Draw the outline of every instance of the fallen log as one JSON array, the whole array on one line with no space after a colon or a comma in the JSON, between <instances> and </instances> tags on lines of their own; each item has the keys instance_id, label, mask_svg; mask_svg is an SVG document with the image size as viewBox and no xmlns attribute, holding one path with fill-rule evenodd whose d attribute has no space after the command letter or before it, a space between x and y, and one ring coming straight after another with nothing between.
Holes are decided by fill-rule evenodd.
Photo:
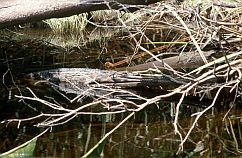
<instances>
[{"instance_id":1,"label":"fallen log","mask_svg":"<svg viewBox=\"0 0 242 158\"><path fill-rule=\"evenodd\" d=\"M193 68L197 68L200 66L204 65L204 63L199 53L197 52L191 51L193 52L185 52L178 56L169 57L169 58L162 59L159 61L154 61L141 64L134 66L123 68L116 68L115 70L119 71L122 70L122 71L124 70L129 72L138 71L143 71L152 68L154 69L159 68L163 69L168 66L164 66L167 65L174 69L180 69ZM209 50L211 51L203 51L203 53L206 59L209 59L212 55L216 53L214 50Z\"/></svg>"},{"instance_id":2,"label":"fallen log","mask_svg":"<svg viewBox=\"0 0 242 158\"><path fill-rule=\"evenodd\" d=\"M131 7L139 7L135 5L146 5L151 3L158 2L158 0L67 0L69 1L63 0L57 0L53 1L47 0L25 0L21 1L17 0L2 0L0 3L0 28L4 28L10 26L17 25L25 23L38 21L51 18L56 18L65 17L77 14L82 13L98 10L110 9L110 8L114 9L118 9L122 8L124 10L128 9Z\"/></svg>"}]
</instances>

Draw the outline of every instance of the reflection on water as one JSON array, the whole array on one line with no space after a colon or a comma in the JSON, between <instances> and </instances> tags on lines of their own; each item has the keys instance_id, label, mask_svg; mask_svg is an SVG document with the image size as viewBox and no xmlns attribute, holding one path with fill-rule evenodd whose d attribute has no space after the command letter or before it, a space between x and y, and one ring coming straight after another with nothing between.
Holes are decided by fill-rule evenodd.
<instances>
[{"instance_id":1,"label":"reflection on water","mask_svg":"<svg viewBox=\"0 0 242 158\"><path fill-rule=\"evenodd\" d=\"M225 93L221 93L220 99L223 104L218 103L213 109L203 115L195 127L184 146L184 153L178 156L176 153L179 147L180 141L179 135L175 134L173 124L175 107L180 97L168 100L152 105L137 113L119 128L95 150L90 157L99 157L96 155L101 155L104 157L131 157L188 157L198 157L201 155L205 157L234 157L240 155L242 146L241 121L241 110L237 107L242 104L238 101L230 113L227 114L229 102L225 102L221 100L227 97ZM53 127L50 131L37 139L33 157L80 157L89 151L92 147L96 145L100 139L128 115L125 113L113 115L81 115L66 124ZM27 46L29 41L22 42L18 48L12 47L12 41L10 40L0 45L5 49L1 49L1 59L0 66L7 68L6 61L10 62L10 68L16 71L20 69L31 68L42 68L66 66L71 67L82 67L89 62L97 67L97 58L101 53L96 48L90 49L91 48L65 53L60 52L53 48L48 48L35 43L30 45L37 49L33 51ZM33 95L21 87L31 87L30 81L21 81L15 78L13 82L9 72L5 76L4 85L0 85L0 121L13 118L26 118L37 115L41 112L46 113L59 113L52 109L48 109L40 103L27 101L21 102L12 96L21 93L28 97ZM0 153L5 152L31 139L46 129L33 126L44 119L40 120L21 122L21 124L15 123L0 123ZM179 119L179 130L184 137L193 124L195 117L191 117L192 114L203 110L203 108L211 104L211 100L199 100L200 98L190 97L186 97L180 110ZM41 85L36 85L33 90L38 93L38 97L48 99L55 98L62 106L70 108L75 108L83 105L79 103L75 105L65 101L49 87ZM152 90L148 92L140 90L140 95L147 97L151 97L158 96ZM15 52L18 56L12 59L10 55L6 57L5 51ZM6 70L1 69L2 77ZM19 85L17 88L12 82ZM22 56L26 53L26 57ZM114 45L111 45L112 50Z\"/></svg>"},{"instance_id":2,"label":"reflection on water","mask_svg":"<svg viewBox=\"0 0 242 158\"><path fill-rule=\"evenodd\" d=\"M97 157L100 153L105 157L176 157L176 153L178 149L180 141L179 136L175 135L172 123L173 119L171 109L173 102L163 102L158 105L153 105L138 113L131 119L114 132L102 145L101 143L92 157ZM113 128L125 117L125 114L119 114L115 115L89 116L83 115L66 124L58 126L52 128L51 132L45 134L38 139L34 152L34 157L80 157L94 146L102 137L102 136ZM242 142L241 131L241 123L239 117L229 117L222 121L226 111L218 113L215 109L202 117L184 146L184 152L180 157L198 156L201 154L206 157L220 157L235 156L239 154L236 150L240 151ZM18 129L16 123L5 124L1 124L1 144L0 148L2 152L6 151L31 139L44 129L32 127L34 122L22 123ZM186 133L191 126L194 120L188 117L196 107L191 107L183 104L183 109L184 113L180 115L180 119L179 124L182 132ZM15 117L16 114L12 108L12 114L2 111L1 120L5 117ZM21 103L3 103L10 107L21 106ZM199 143L200 143L201 150L196 153L196 150ZM4 106L2 102L0 106Z\"/></svg>"}]
</instances>

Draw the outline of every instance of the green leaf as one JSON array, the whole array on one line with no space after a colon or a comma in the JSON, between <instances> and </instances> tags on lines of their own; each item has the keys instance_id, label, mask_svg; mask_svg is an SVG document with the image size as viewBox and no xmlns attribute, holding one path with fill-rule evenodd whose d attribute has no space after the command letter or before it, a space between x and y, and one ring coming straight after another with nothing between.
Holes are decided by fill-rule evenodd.
<instances>
[{"instance_id":1,"label":"green leaf","mask_svg":"<svg viewBox=\"0 0 242 158\"><path fill-rule=\"evenodd\" d=\"M29 143L29 141L13 149L0 155L1 158L12 158L31 157L33 156L33 152L35 148L37 139L35 139L31 140Z\"/></svg>"}]
</instances>

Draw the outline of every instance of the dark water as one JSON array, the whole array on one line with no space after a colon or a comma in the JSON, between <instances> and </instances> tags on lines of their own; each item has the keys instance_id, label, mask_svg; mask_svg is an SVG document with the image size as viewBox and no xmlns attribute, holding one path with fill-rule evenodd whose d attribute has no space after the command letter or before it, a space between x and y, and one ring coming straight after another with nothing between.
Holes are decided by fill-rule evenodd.
<instances>
[{"instance_id":1,"label":"dark water","mask_svg":"<svg viewBox=\"0 0 242 158\"><path fill-rule=\"evenodd\" d=\"M227 110L218 110L219 103L211 110L202 116L184 146L184 152L179 155L175 155L178 150L180 141L179 136L175 134L173 125L174 115L172 110L177 102L175 98L173 101L162 101L156 105L152 105L137 113L119 128L98 147L91 157L98 157L99 154L105 157L167 157L199 157L199 155L204 155L201 157L234 157L238 156L242 146L240 110L237 104L224 120L223 119ZM53 127L50 131L38 138L34 151L33 157L80 157L97 144L101 138L127 116L127 113L113 115L81 115L77 117L65 124ZM18 122L6 123L0 124L1 145L0 148L1 152L7 151L33 138L46 128L35 127L33 126L41 120L37 120L22 122L18 128ZM1 121L12 118L25 118L38 114L25 103L14 100L1 101ZM190 106L187 104L183 104L179 116L179 129L183 135L189 130L194 120L191 116L192 113L203 110L198 104ZM196 153L193 152L199 142L203 144L203 149ZM27 102L32 106L36 106L38 110L45 107L32 102ZM73 106L78 103L68 105Z\"/></svg>"},{"instance_id":2,"label":"dark water","mask_svg":"<svg viewBox=\"0 0 242 158\"><path fill-rule=\"evenodd\" d=\"M142 157L146 158L175 157L237 157L241 156L242 147L241 120L241 99L237 99L235 103L231 103L233 96L229 96L226 91L221 93L214 107L201 117L184 145L183 153L177 154L179 148L180 140L179 135L174 133L175 105L178 103L180 96L177 96L163 100L154 105L150 105L133 116L114 132L104 141L97 147L90 157L110 157L129 158ZM90 67L101 68L106 59L96 48L91 49L73 50L65 54L66 50L61 51L53 47L47 47L38 43L34 43L28 40L22 42L4 39L0 44L0 72L1 76L0 95L0 133L0 153L3 153L26 142L44 131L47 128L34 126L49 117L27 121L17 122L6 122L6 120L13 119L21 119L36 116L42 112L59 114L59 111L48 108L39 102L26 100L24 102L20 99L13 96L16 95L33 96L26 87L30 87L39 98L47 100L53 103L58 103L65 107L73 109L82 106L86 102L71 103L66 100L50 87L43 84L35 85L33 81L21 78L23 73L51 68L62 67ZM130 112L120 114L104 115L79 115L63 125L55 126L49 131L37 139L33 154L28 157L81 157L97 144L100 139L122 121ZM203 99L201 102L199 97L193 97L187 96L182 105L179 114L179 121L178 128L184 138L194 122L195 117L190 115L203 110L212 103L212 99ZM153 97L160 94L160 92L156 92L151 89L136 90L137 93L146 97ZM93 98L86 98L86 101L91 102ZM9 52L16 53L11 56ZM94 109L101 111L104 109ZM198 148L199 144L203 147ZM21 157L26 157L26 155L22 155Z\"/></svg>"}]
</instances>

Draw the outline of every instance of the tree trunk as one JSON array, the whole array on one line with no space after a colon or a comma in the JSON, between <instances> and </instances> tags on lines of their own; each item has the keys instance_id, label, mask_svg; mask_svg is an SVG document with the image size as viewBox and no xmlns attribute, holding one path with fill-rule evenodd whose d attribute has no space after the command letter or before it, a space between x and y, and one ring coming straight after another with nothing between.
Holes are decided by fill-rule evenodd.
<instances>
[{"instance_id":1,"label":"tree trunk","mask_svg":"<svg viewBox=\"0 0 242 158\"><path fill-rule=\"evenodd\" d=\"M130 7L136 7L136 5L145 5L159 1L157 0L1 0L0 5L0 28L31 22L52 18L56 18L70 16L76 14L93 11L98 10L111 9L109 8L116 9L127 9Z\"/></svg>"}]
</instances>

